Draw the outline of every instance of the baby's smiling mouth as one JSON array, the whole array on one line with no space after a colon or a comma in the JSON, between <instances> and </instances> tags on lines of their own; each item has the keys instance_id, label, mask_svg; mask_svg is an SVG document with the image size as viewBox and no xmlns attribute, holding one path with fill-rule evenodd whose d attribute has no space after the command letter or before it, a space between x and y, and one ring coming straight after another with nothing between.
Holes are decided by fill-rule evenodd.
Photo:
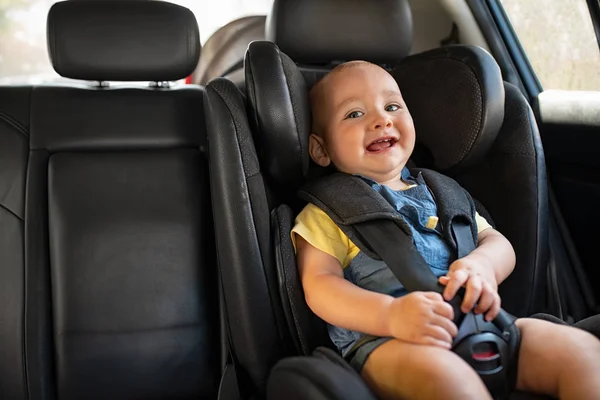
<instances>
[{"instance_id":1,"label":"baby's smiling mouth","mask_svg":"<svg viewBox=\"0 0 600 400\"><path fill-rule=\"evenodd\" d=\"M378 139L372 142L366 147L367 151L372 152L379 152L385 150L394 146L398 140L395 138L391 136L387 136Z\"/></svg>"}]
</instances>

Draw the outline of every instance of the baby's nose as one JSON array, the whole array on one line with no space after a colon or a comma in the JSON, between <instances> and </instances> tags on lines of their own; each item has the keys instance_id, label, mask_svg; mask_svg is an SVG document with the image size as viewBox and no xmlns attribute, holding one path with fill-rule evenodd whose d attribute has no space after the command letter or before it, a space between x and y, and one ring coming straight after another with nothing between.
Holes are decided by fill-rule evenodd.
<instances>
[{"instance_id":1,"label":"baby's nose","mask_svg":"<svg viewBox=\"0 0 600 400\"><path fill-rule=\"evenodd\" d=\"M378 129L387 128L391 127L392 125L391 119L387 118L380 118L376 120L374 124L374 129Z\"/></svg>"}]
</instances>

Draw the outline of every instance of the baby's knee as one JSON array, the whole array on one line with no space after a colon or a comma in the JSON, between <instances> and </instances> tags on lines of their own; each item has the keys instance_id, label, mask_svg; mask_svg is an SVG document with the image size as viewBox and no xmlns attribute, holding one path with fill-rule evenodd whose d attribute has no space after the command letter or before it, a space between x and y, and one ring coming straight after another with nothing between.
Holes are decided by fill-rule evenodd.
<instances>
[{"instance_id":1,"label":"baby's knee","mask_svg":"<svg viewBox=\"0 0 600 400\"><path fill-rule=\"evenodd\" d=\"M453 352L445 349L441 349L433 356L422 357L411 364L411 368L416 368L419 374L433 384L439 385L449 391L452 392L460 388L467 390L470 388L478 393L484 387L483 383L477 373L466 362Z\"/></svg>"},{"instance_id":2,"label":"baby's knee","mask_svg":"<svg viewBox=\"0 0 600 400\"><path fill-rule=\"evenodd\" d=\"M600 366L600 360L597 355L600 354L600 340L590 333L577 328L570 328L571 332L568 338L568 344L564 349L564 356L572 360L578 360L592 363Z\"/></svg>"},{"instance_id":3,"label":"baby's knee","mask_svg":"<svg viewBox=\"0 0 600 400\"><path fill-rule=\"evenodd\" d=\"M562 349L562 353L570 358L572 358L575 354L580 355L588 353L597 354L600 347L600 340L588 332L578 328L570 326L558 325L550 325L546 330L552 332L550 339L548 345L553 347L556 349Z\"/></svg>"},{"instance_id":4,"label":"baby's knee","mask_svg":"<svg viewBox=\"0 0 600 400\"><path fill-rule=\"evenodd\" d=\"M415 345L394 340L385 344L375 351L368 360L362 373L365 378L383 398L414 398L475 399L490 399L489 394L482 381L477 374L467 363L454 353L446 349L430 346Z\"/></svg>"},{"instance_id":5,"label":"baby's knee","mask_svg":"<svg viewBox=\"0 0 600 400\"><path fill-rule=\"evenodd\" d=\"M533 320L529 319L521 327L523 338L522 346L527 346L524 353L529 353L536 354L537 358L547 357L542 354L548 352L552 354L552 356L563 369L569 369L581 366L589 365L589 363L596 364L600 361L597 356L600 352L600 340L588 332L575 327L555 324L544 321Z\"/></svg>"},{"instance_id":6,"label":"baby's knee","mask_svg":"<svg viewBox=\"0 0 600 400\"><path fill-rule=\"evenodd\" d=\"M435 398L458 399L491 399L487 390L483 382L475 370L456 354L447 350L442 350L437 358L432 357L427 359L423 359L421 367L423 368L427 381L432 385L436 385L440 395Z\"/></svg>"},{"instance_id":7,"label":"baby's knee","mask_svg":"<svg viewBox=\"0 0 600 400\"><path fill-rule=\"evenodd\" d=\"M479 379L477 373L461 358L454 352L446 350L442 350L436 359L431 359L424 360L425 364L430 370L434 370L437 375L442 376L447 376L453 378L459 376L468 379Z\"/></svg>"}]
</instances>

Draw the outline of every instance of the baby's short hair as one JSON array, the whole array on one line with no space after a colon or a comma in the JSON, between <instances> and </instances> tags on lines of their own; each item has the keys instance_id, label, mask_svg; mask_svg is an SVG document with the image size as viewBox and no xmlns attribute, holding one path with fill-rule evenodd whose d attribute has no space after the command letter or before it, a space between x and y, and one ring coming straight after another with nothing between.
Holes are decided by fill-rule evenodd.
<instances>
[{"instance_id":1,"label":"baby's short hair","mask_svg":"<svg viewBox=\"0 0 600 400\"><path fill-rule=\"evenodd\" d=\"M311 102L313 101L313 96L318 93L321 87L326 81L330 76L348 69L354 68L367 65L376 65L367 61L359 60L352 61L348 61L338 65L316 82L310 90Z\"/></svg>"},{"instance_id":2,"label":"baby's short hair","mask_svg":"<svg viewBox=\"0 0 600 400\"><path fill-rule=\"evenodd\" d=\"M350 61L342 63L333 68L328 74L328 75L348 69L354 68L367 65L377 65L370 62L362 60L353 60L355 61Z\"/></svg>"}]
</instances>

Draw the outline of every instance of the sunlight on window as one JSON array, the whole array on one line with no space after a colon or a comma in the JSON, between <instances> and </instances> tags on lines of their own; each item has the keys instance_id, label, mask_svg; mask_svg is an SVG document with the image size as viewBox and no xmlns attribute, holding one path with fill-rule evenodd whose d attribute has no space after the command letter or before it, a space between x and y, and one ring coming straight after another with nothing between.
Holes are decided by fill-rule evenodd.
<instances>
[{"instance_id":1,"label":"sunlight on window","mask_svg":"<svg viewBox=\"0 0 600 400\"><path fill-rule=\"evenodd\" d=\"M502 4L538 78L545 89L578 90L600 91L600 52L594 30L588 6L585 0L540 0L536 1L502 0Z\"/></svg>"}]
</instances>

